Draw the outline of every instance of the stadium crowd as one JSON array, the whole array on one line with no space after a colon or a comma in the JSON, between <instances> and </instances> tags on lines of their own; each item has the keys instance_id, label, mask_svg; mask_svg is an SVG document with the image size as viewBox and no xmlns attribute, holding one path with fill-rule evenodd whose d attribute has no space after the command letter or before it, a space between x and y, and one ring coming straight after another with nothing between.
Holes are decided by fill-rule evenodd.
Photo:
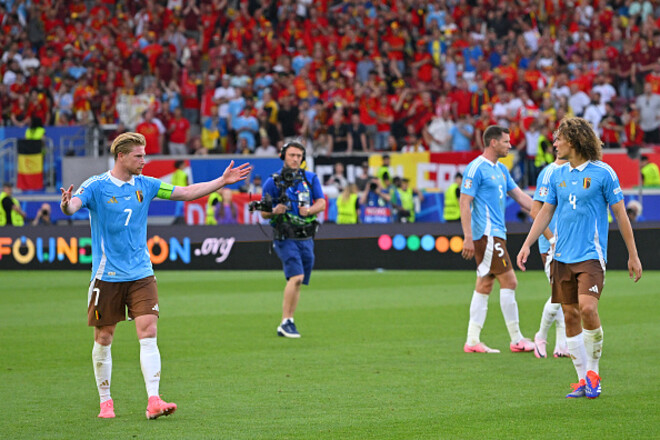
<instances>
[{"instance_id":1,"label":"stadium crowd","mask_svg":"<svg viewBox=\"0 0 660 440\"><path fill-rule=\"evenodd\" d=\"M510 128L512 143L536 170L553 160L549 150L553 131L564 115L582 116L591 122L608 147L660 144L660 1L654 1L484 0L317 0L159 0L114 2L106 0L0 1L0 75L0 108L4 125L25 127L37 116L47 125L118 124L146 135L149 154L214 153L275 154L288 138L301 137L311 140L312 154L366 151L465 151L482 148L481 132L493 122ZM137 96L150 96L150 106L136 118L121 117L120 103Z\"/></svg>"}]
</instances>

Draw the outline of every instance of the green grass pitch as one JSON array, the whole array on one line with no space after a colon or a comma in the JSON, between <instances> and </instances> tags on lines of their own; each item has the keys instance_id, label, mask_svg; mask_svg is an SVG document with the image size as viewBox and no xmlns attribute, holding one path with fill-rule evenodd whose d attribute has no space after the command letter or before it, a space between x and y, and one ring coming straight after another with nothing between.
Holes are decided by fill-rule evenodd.
<instances>
[{"instance_id":1,"label":"green grass pitch","mask_svg":"<svg viewBox=\"0 0 660 440\"><path fill-rule=\"evenodd\" d=\"M508 350L508 337L499 306L499 293L495 289L481 340L503 351L498 355L463 354L474 272L424 271L316 271L309 286L304 288L295 320L303 337L297 341L276 337L284 282L281 272L157 272L160 298L159 346L162 358L161 396L177 403L180 409L172 416L150 421L145 419L146 395L139 365L139 348L132 323L119 323L113 346L112 394L117 415L115 420L97 420L98 400L91 362L92 330L85 325L88 272L1 272L0 279L0 439L569 439L660 438L660 349L660 322L657 310L660 272L646 272L637 285L623 272L609 272L600 306L605 338L601 368L603 395L595 400L563 398L576 378L570 359L536 359L531 353L515 354ZM520 273L517 294L522 332L529 338L536 332L549 288L541 272ZM549 351L554 347L554 327L550 332Z\"/></svg>"}]
</instances>

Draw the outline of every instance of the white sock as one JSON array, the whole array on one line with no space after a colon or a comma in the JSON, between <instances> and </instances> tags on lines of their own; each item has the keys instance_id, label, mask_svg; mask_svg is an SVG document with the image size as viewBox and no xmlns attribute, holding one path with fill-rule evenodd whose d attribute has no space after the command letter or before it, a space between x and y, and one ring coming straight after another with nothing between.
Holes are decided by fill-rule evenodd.
<instances>
[{"instance_id":1,"label":"white sock","mask_svg":"<svg viewBox=\"0 0 660 440\"><path fill-rule=\"evenodd\" d=\"M472 346L478 344L480 341L480 333L485 321L487 313L489 295L480 293L475 290L471 301L470 310L470 317L467 338L467 344Z\"/></svg>"},{"instance_id":2,"label":"white sock","mask_svg":"<svg viewBox=\"0 0 660 440\"><path fill-rule=\"evenodd\" d=\"M567 338L567 343L568 349L574 364L579 380L584 379L586 375L586 371L587 353L586 351L582 333L575 336Z\"/></svg>"},{"instance_id":3,"label":"white sock","mask_svg":"<svg viewBox=\"0 0 660 440\"><path fill-rule=\"evenodd\" d=\"M148 396L150 397L159 395L159 385L161 370L161 362L160 355L157 344L157 338L144 338L139 340L140 344L140 362Z\"/></svg>"},{"instance_id":4,"label":"white sock","mask_svg":"<svg viewBox=\"0 0 660 440\"><path fill-rule=\"evenodd\" d=\"M94 372L101 403L111 399L110 390L112 367L111 345L105 346L98 344L95 340L92 353Z\"/></svg>"},{"instance_id":5,"label":"white sock","mask_svg":"<svg viewBox=\"0 0 660 440\"><path fill-rule=\"evenodd\" d=\"M563 348L567 346L566 337L566 333L564 317L561 305L558 310L557 314L555 318L556 326L556 340L555 347L559 348Z\"/></svg>"},{"instance_id":6,"label":"white sock","mask_svg":"<svg viewBox=\"0 0 660 440\"><path fill-rule=\"evenodd\" d=\"M523 337L520 330L519 325L518 309L515 297L515 291L511 289L500 289L500 304L502 312L512 343L518 343Z\"/></svg>"},{"instance_id":7,"label":"white sock","mask_svg":"<svg viewBox=\"0 0 660 440\"><path fill-rule=\"evenodd\" d=\"M557 313L557 311L561 308L560 304L553 304L550 297L545 304L543 309L541 322L537 336L541 339L547 340L548 335L548 331L552 324L555 320Z\"/></svg>"},{"instance_id":8,"label":"white sock","mask_svg":"<svg viewBox=\"0 0 660 440\"><path fill-rule=\"evenodd\" d=\"M592 370L597 373L599 372L599 362L602 353L603 335L602 327L592 330L583 329L584 339L584 343L587 357L586 371Z\"/></svg>"}]
</instances>

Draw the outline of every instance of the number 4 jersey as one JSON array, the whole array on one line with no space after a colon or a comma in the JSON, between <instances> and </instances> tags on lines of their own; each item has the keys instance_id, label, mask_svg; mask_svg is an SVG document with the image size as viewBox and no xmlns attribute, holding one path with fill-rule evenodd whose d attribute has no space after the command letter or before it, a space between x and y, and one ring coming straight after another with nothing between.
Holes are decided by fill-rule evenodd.
<instances>
[{"instance_id":1,"label":"number 4 jersey","mask_svg":"<svg viewBox=\"0 0 660 440\"><path fill-rule=\"evenodd\" d=\"M461 193L474 197L471 207L471 224L473 240L478 240L484 235L506 239L505 210L507 193L517 187L505 165L498 162L494 163L480 155L466 167L461 188Z\"/></svg>"},{"instance_id":2,"label":"number 4 jersey","mask_svg":"<svg viewBox=\"0 0 660 440\"><path fill-rule=\"evenodd\" d=\"M92 241L92 278L110 282L121 282L138 280L154 274L146 244L148 211L151 200L156 197L169 199L174 187L157 179L141 175L134 176L127 182L114 178L109 171L100 175L91 177L81 185L74 195L82 201L82 207L89 209Z\"/></svg>"},{"instance_id":3,"label":"number 4 jersey","mask_svg":"<svg viewBox=\"0 0 660 440\"><path fill-rule=\"evenodd\" d=\"M555 216L557 220L557 239L554 259L564 263L575 263L594 259L599 261L604 269L607 259L608 221L608 207L624 199L617 175L610 166L600 161L588 161L573 169L568 162L551 171L547 188L547 197L545 202L556 206Z\"/></svg>"}]
</instances>

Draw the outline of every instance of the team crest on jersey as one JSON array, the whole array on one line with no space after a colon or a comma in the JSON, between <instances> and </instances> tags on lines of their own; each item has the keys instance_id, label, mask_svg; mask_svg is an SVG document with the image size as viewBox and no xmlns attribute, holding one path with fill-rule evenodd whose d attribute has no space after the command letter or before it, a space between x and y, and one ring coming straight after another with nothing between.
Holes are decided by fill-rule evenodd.
<instances>
[{"instance_id":1,"label":"team crest on jersey","mask_svg":"<svg viewBox=\"0 0 660 440\"><path fill-rule=\"evenodd\" d=\"M542 197L546 197L548 194L548 188L546 187L541 187L539 190L539 195Z\"/></svg>"},{"instance_id":2,"label":"team crest on jersey","mask_svg":"<svg viewBox=\"0 0 660 440\"><path fill-rule=\"evenodd\" d=\"M140 201L140 204L143 200L143 195L141 191L137 190L136 193L137 199L139 203Z\"/></svg>"},{"instance_id":3,"label":"team crest on jersey","mask_svg":"<svg viewBox=\"0 0 660 440\"><path fill-rule=\"evenodd\" d=\"M591 178L589 177L587 177L583 179L583 187L584 189L588 189L589 188L591 183Z\"/></svg>"},{"instance_id":4,"label":"team crest on jersey","mask_svg":"<svg viewBox=\"0 0 660 440\"><path fill-rule=\"evenodd\" d=\"M464 183L464 187L467 189L471 188L472 186L472 180L470 179L466 179Z\"/></svg>"}]
</instances>

